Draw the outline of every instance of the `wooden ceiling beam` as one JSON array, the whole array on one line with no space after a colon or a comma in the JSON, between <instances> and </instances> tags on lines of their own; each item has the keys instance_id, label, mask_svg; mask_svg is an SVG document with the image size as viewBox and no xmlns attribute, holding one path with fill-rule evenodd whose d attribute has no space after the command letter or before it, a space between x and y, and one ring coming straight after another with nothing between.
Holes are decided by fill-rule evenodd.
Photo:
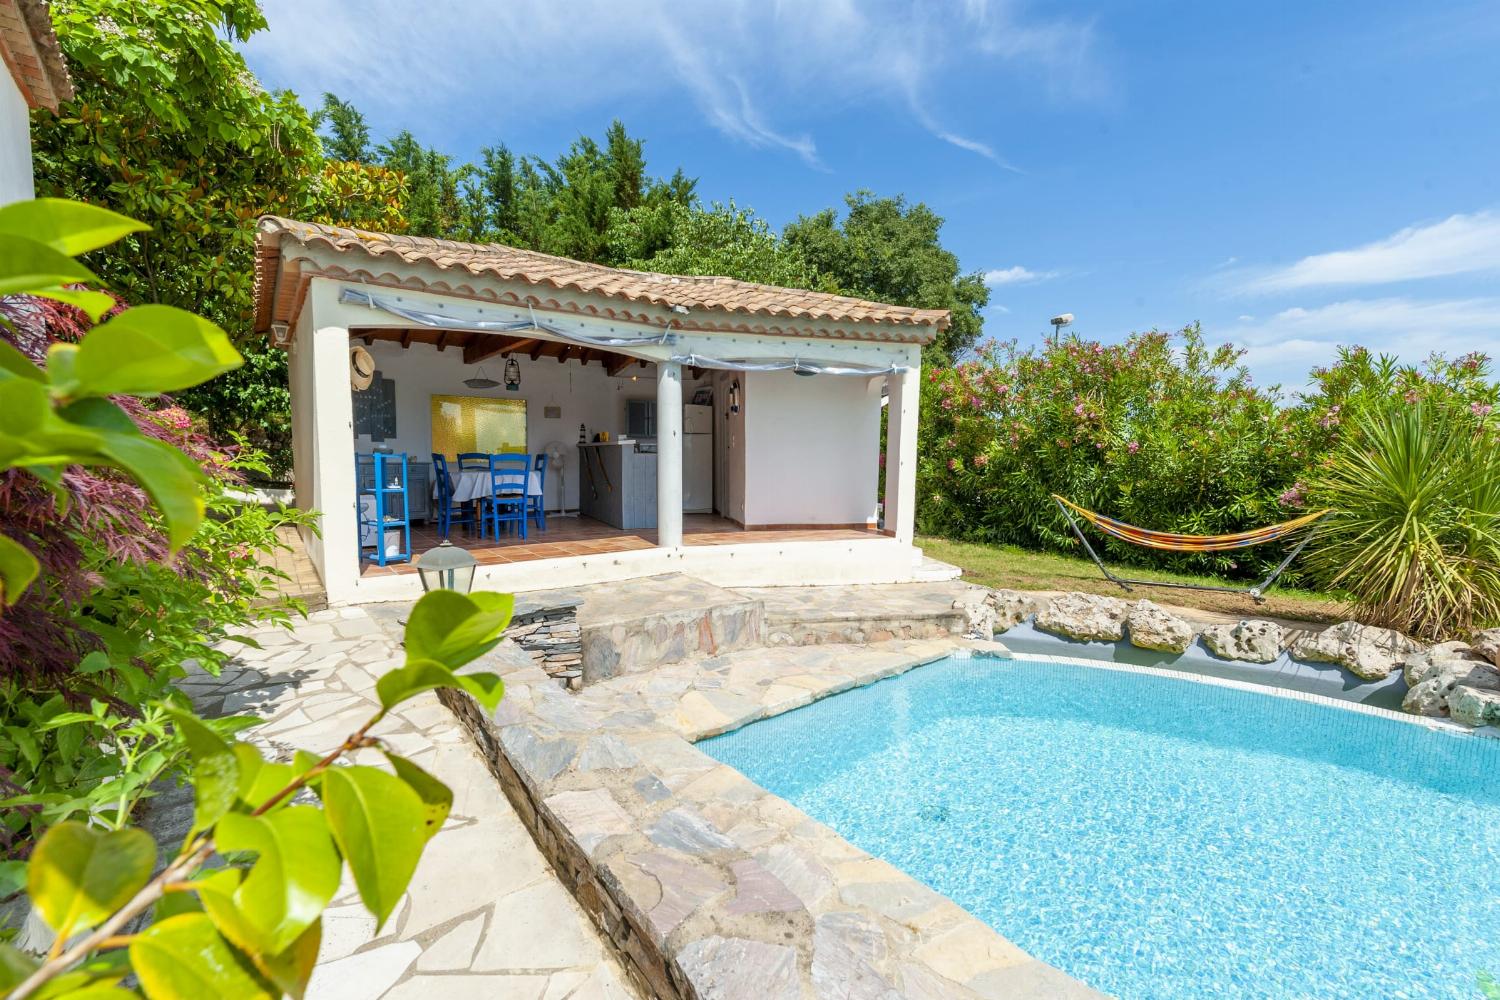
<instances>
[{"instance_id":1,"label":"wooden ceiling beam","mask_svg":"<svg viewBox=\"0 0 1500 1000\"><path fill-rule=\"evenodd\" d=\"M480 335L472 338L464 349L464 364L476 364L493 356L513 349L516 342L514 338L495 335Z\"/></svg>"},{"instance_id":2,"label":"wooden ceiling beam","mask_svg":"<svg viewBox=\"0 0 1500 1000\"><path fill-rule=\"evenodd\" d=\"M437 351L441 352L445 350L448 345L448 340L451 332L447 330L441 330L438 335L435 344Z\"/></svg>"},{"instance_id":3,"label":"wooden ceiling beam","mask_svg":"<svg viewBox=\"0 0 1500 1000\"><path fill-rule=\"evenodd\" d=\"M534 361L540 357L551 342L539 340L537 340L529 352L530 359Z\"/></svg>"},{"instance_id":4,"label":"wooden ceiling beam","mask_svg":"<svg viewBox=\"0 0 1500 1000\"><path fill-rule=\"evenodd\" d=\"M403 349L408 349L411 343L413 330L407 329L402 331L400 338L400 344Z\"/></svg>"},{"instance_id":5,"label":"wooden ceiling beam","mask_svg":"<svg viewBox=\"0 0 1500 1000\"><path fill-rule=\"evenodd\" d=\"M608 376L612 377L618 375L626 369L638 359L632 357L621 355L615 355L611 360L607 361L605 366Z\"/></svg>"}]
</instances>

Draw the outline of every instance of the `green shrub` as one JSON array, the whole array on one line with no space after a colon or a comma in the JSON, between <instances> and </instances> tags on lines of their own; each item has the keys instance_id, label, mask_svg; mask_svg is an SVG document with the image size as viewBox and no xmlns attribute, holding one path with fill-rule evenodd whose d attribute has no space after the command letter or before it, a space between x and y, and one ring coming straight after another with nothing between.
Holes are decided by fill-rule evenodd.
<instances>
[{"instance_id":1,"label":"green shrub","mask_svg":"<svg viewBox=\"0 0 1500 1000\"><path fill-rule=\"evenodd\" d=\"M924 532L969 540L1071 550L1078 546L1049 496L1055 492L1091 509L1149 528L1201 534L1228 533L1285 519L1290 514L1282 498L1304 467L1309 427L1299 412L1280 407L1274 394L1253 387L1233 348L1210 349L1195 325L1174 337L1158 332L1134 335L1121 345L1109 345L1072 338L1023 352L1013 344L982 348L974 361L928 372L921 405L923 436L919 462L919 522ZM1261 572L1281 556L1274 548L1205 556L1166 555L1094 537L1109 559L1186 571Z\"/></svg>"},{"instance_id":2,"label":"green shrub","mask_svg":"<svg viewBox=\"0 0 1500 1000\"><path fill-rule=\"evenodd\" d=\"M1158 332L1133 335L1122 344L1108 345L1072 337L1023 351L1014 344L985 346L969 362L926 371L921 408L918 521L922 532L963 540L1076 552L1079 546L1049 496L1061 494L1086 507L1146 528L1197 534L1232 533L1286 520L1309 509L1308 485L1333 452L1355 438L1364 415L1423 402L1472 417L1500 402L1500 388L1491 380L1488 359L1475 353L1451 361L1436 355L1420 370L1357 347L1342 350L1336 364L1311 371L1309 385L1299 397L1254 387L1233 347L1209 348L1196 324L1173 336ZM1107 560L1180 572L1206 572L1243 577L1260 577L1284 556L1285 546L1276 545L1205 555L1162 553L1094 535L1089 539ZM1288 583L1333 585L1328 572L1310 576L1303 559L1282 578Z\"/></svg>"},{"instance_id":3,"label":"green shrub","mask_svg":"<svg viewBox=\"0 0 1500 1000\"><path fill-rule=\"evenodd\" d=\"M1367 409L1315 474L1309 485L1309 503L1332 508L1309 560L1311 571L1321 580L1352 594L1352 614L1361 620L1432 640L1464 634L1500 620L1500 444L1488 404L1476 403L1466 409L1443 400L1407 401L1399 396Z\"/></svg>"},{"instance_id":4,"label":"green shrub","mask_svg":"<svg viewBox=\"0 0 1500 1000\"><path fill-rule=\"evenodd\" d=\"M492 712L505 690L496 674L454 672L498 644L514 607L510 595L433 592L412 607L405 644L406 662L378 679L379 710L322 759L299 750L287 761L267 761L256 747L230 738L243 720L199 720L179 696L160 690L186 653L246 614L260 578L234 564L250 557L228 540L264 533L273 522L231 502L200 463L161 434L164 425L147 401L210 379L241 360L221 329L181 309L142 307L118 313L76 339L49 342L41 359L0 338L0 472L10 500L35 481L49 487L55 517L79 490L78 470L95 519L73 524L74 534L127 524L163 538L134 563L158 563L200 589L180 592L149 573L117 584L113 604L99 596L96 577L108 567L69 565L58 553L83 540L47 530L45 516L0 532L0 614L6 621L24 602L63 593L81 597L89 627L74 630L100 641L48 697L44 687L58 672L17 670L6 681L4 736L48 791L26 790L2 804L45 828L26 859L0 861L0 894L24 888L32 911L56 936L45 957L28 954L0 940L0 990L10 998L144 996L152 1000L303 995L319 952L322 912L336 895L346 866L377 926L391 916L428 842L445 824L453 793L436 778L391 751L373 731L389 711L412 697L440 687L462 690ZM117 305L113 297L78 287L98 278L73 259L140 229L133 221L95 207L43 199L0 206L0 295L21 297L23 318L37 299L68 303L96 323ZM183 845L159 871L153 837L127 823L133 801L182 760L194 792L194 824ZM365 747L382 751L392 771L347 763L346 756ZM69 698L91 683L105 694L80 710L69 709ZM208 635L165 629L161 623L174 615L200 623ZM150 522L138 508L137 487L150 497ZM239 582L225 587L212 575L222 569ZM12 770L2 770L0 784L14 785ZM40 739L58 741L44 756Z\"/></svg>"}]
</instances>

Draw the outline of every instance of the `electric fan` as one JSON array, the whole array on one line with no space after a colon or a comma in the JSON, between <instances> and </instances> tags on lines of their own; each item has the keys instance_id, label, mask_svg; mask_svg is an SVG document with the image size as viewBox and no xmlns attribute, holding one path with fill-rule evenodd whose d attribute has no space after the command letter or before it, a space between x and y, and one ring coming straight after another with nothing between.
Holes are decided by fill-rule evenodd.
<instances>
[{"instance_id":1,"label":"electric fan","mask_svg":"<svg viewBox=\"0 0 1500 1000\"><path fill-rule=\"evenodd\" d=\"M560 509L556 512L556 516L577 516L577 511L569 512L567 508L567 502L565 470L567 459L567 450L563 443L556 441L546 444L544 451L547 457L549 469L555 469L557 473L559 482L559 495Z\"/></svg>"}]
</instances>

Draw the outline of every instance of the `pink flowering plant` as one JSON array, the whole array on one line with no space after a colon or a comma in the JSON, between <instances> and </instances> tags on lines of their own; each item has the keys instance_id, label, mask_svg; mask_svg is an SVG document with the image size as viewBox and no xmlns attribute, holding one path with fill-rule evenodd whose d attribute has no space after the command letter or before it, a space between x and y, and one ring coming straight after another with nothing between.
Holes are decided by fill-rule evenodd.
<instances>
[{"instance_id":1,"label":"pink flowering plant","mask_svg":"<svg viewBox=\"0 0 1500 1000\"><path fill-rule=\"evenodd\" d=\"M1268 393L1253 386L1234 348L1209 348L1196 325L1173 335L1151 331L1114 346L1070 337L1044 348L1020 349L1016 344L986 344L969 360L937 374L924 393L922 411L927 440L942 440L947 447L930 456L925 448L919 474L923 530L979 540L1069 549L1077 545L1049 496L1056 492L1090 508L1148 527L1214 534L1280 519L1278 496L1292 485L1303 463L1293 456L1306 435L1303 426ZM1223 558L1164 557L1109 545L1111 558L1230 571Z\"/></svg>"}]
</instances>

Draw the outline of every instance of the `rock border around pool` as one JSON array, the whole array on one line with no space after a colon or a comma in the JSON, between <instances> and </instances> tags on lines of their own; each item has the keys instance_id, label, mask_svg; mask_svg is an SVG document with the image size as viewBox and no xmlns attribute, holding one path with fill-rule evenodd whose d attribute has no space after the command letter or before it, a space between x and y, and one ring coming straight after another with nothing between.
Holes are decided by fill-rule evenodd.
<instances>
[{"instance_id":1,"label":"rock border around pool","mask_svg":"<svg viewBox=\"0 0 1500 1000\"><path fill-rule=\"evenodd\" d=\"M505 673L506 697L492 717L462 693L444 690L442 697L470 730L503 790L561 878L614 947L646 997L787 1000L810 998L1100 998L1101 994L1027 954L953 902L890 865L852 846L835 832L697 749L691 742L967 650L967 655L1009 656L998 643L914 640L869 647L831 645L743 651L612 679L570 695L531 663L490 664Z\"/></svg>"},{"instance_id":2,"label":"rock border around pool","mask_svg":"<svg viewBox=\"0 0 1500 1000\"><path fill-rule=\"evenodd\" d=\"M1275 622L1252 619L1198 626L1147 599L1131 601L1075 591L1052 598L1001 588L983 597L983 612L969 607L970 625L983 622L1002 632L1030 620L1036 629L1068 639L1086 642L1127 642L1142 649L1177 655L1185 654L1197 638L1212 657L1229 662L1272 664L1285 655L1304 663L1335 665L1347 674L1353 686L1406 682L1401 709L1411 714L1447 718L1469 727L1500 726L1500 628L1483 631L1471 642L1448 642L1429 647L1395 630L1346 621L1303 634L1289 633Z\"/></svg>"}]
</instances>

